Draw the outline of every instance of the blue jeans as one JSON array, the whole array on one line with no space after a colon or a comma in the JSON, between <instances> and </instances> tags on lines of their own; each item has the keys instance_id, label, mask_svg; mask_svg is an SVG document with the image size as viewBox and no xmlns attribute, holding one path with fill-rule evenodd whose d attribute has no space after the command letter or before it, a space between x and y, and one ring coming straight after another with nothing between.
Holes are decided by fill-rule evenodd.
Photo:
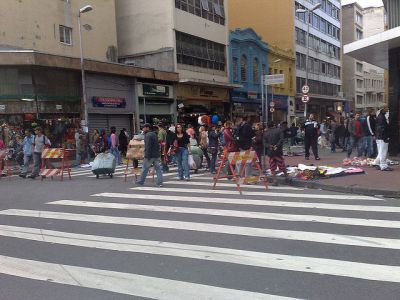
<instances>
[{"instance_id":1,"label":"blue jeans","mask_svg":"<svg viewBox=\"0 0 400 300\"><path fill-rule=\"evenodd\" d=\"M350 157L352 153L352 150L355 146L357 149L357 157L362 157L362 153L363 145L362 147L363 139L362 137L357 137L351 136L349 139L349 141L347 151L347 156Z\"/></svg>"},{"instance_id":2,"label":"blue jeans","mask_svg":"<svg viewBox=\"0 0 400 300\"><path fill-rule=\"evenodd\" d=\"M116 159L118 164L122 164L121 157L120 153L117 147L113 148L110 149L111 154L113 154L114 155Z\"/></svg>"},{"instance_id":3,"label":"blue jeans","mask_svg":"<svg viewBox=\"0 0 400 300\"><path fill-rule=\"evenodd\" d=\"M34 162L34 166L32 174L32 176L39 176L41 166L42 162L41 155L43 154L40 152L34 152L33 155Z\"/></svg>"},{"instance_id":4,"label":"blue jeans","mask_svg":"<svg viewBox=\"0 0 400 300\"><path fill-rule=\"evenodd\" d=\"M33 159L33 158L32 154L28 154L30 155L24 155L24 163L22 169L21 174L26 175L28 171L30 163Z\"/></svg>"},{"instance_id":5,"label":"blue jeans","mask_svg":"<svg viewBox=\"0 0 400 300\"><path fill-rule=\"evenodd\" d=\"M149 171L149 170L153 164L155 169L156 175L156 184L160 186L163 182L163 176L162 171L160 158L153 158L149 159L145 158L143 162L142 173L141 173L139 181L136 183L143 185L145 181Z\"/></svg>"},{"instance_id":6,"label":"blue jeans","mask_svg":"<svg viewBox=\"0 0 400 300\"><path fill-rule=\"evenodd\" d=\"M363 136L363 141L362 146L363 144L362 151L362 156L363 154L364 156L365 152L370 159L373 155L374 150L373 141L373 137L371 136L365 136L364 138Z\"/></svg>"},{"instance_id":7,"label":"blue jeans","mask_svg":"<svg viewBox=\"0 0 400 300\"><path fill-rule=\"evenodd\" d=\"M187 148L179 147L177 152L176 155L177 162L178 168L178 174L180 179L186 178L187 179L191 178L190 177L190 172L188 158L188 150Z\"/></svg>"}]
</instances>

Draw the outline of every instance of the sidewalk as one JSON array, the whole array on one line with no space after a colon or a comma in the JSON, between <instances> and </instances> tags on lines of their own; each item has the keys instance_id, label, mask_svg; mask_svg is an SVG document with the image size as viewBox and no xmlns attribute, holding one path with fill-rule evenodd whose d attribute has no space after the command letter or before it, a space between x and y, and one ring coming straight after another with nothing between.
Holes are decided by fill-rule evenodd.
<instances>
[{"instance_id":1,"label":"sidewalk","mask_svg":"<svg viewBox=\"0 0 400 300\"><path fill-rule=\"evenodd\" d=\"M354 175L308 181L293 179L292 185L296 186L328 190L338 192L361 194L374 196L377 195L388 197L400 198L400 166L391 166L395 171L389 172L379 171L372 167L367 166L363 168L366 174ZM338 167L342 166L343 159L346 158L346 153L338 152L332 153L327 149L320 150L319 148L321 160L317 162L311 155L310 160L305 160L303 156L284 157L286 165L293 166L297 166L298 164L327 166ZM400 160L400 158L393 157L392 160ZM283 178L278 179L283 182Z\"/></svg>"}]
</instances>

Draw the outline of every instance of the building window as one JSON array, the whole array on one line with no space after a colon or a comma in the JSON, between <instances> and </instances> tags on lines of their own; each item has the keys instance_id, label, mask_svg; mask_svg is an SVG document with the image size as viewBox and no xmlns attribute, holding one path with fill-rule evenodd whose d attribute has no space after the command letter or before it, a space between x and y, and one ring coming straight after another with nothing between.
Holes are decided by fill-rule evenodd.
<instances>
[{"instance_id":1,"label":"building window","mask_svg":"<svg viewBox=\"0 0 400 300\"><path fill-rule=\"evenodd\" d=\"M262 76L265 76L266 74L266 66L264 63L262 66Z\"/></svg>"},{"instance_id":2,"label":"building window","mask_svg":"<svg viewBox=\"0 0 400 300\"><path fill-rule=\"evenodd\" d=\"M242 55L240 63L240 68L241 80L242 82L246 82L247 80L247 57L244 55Z\"/></svg>"},{"instance_id":3,"label":"building window","mask_svg":"<svg viewBox=\"0 0 400 300\"><path fill-rule=\"evenodd\" d=\"M360 105L364 104L363 103L363 96L359 95L357 95L356 99L356 103Z\"/></svg>"},{"instance_id":4,"label":"building window","mask_svg":"<svg viewBox=\"0 0 400 300\"><path fill-rule=\"evenodd\" d=\"M216 23L223 25L225 25L225 17L224 0L175 0L175 8L185 11L203 18Z\"/></svg>"},{"instance_id":5,"label":"building window","mask_svg":"<svg viewBox=\"0 0 400 300\"><path fill-rule=\"evenodd\" d=\"M253 81L254 83L258 83L260 82L259 73L259 62L257 58L254 58L253 63Z\"/></svg>"},{"instance_id":6,"label":"building window","mask_svg":"<svg viewBox=\"0 0 400 300\"><path fill-rule=\"evenodd\" d=\"M356 68L357 72L358 72L362 73L363 71L363 64L358 62L356 64Z\"/></svg>"},{"instance_id":7,"label":"building window","mask_svg":"<svg viewBox=\"0 0 400 300\"><path fill-rule=\"evenodd\" d=\"M233 72L232 70L233 79L234 81L238 81L238 58L234 57L232 60L232 64Z\"/></svg>"},{"instance_id":8,"label":"building window","mask_svg":"<svg viewBox=\"0 0 400 300\"><path fill-rule=\"evenodd\" d=\"M65 44L72 45L72 28L61 25L59 26L60 42Z\"/></svg>"},{"instance_id":9,"label":"building window","mask_svg":"<svg viewBox=\"0 0 400 300\"><path fill-rule=\"evenodd\" d=\"M363 86L363 81L359 79L357 79L356 84L357 88L362 88Z\"/></svg>"},{"instance_id":10,"label":"building window","mask_svg":"<svg viewBox=\"0 0 400 300\"><path fill-rule=\"evenodd\" d=\"M176 31L176 43L177 61L179 64L183 64L195 66L203 68L225 71L226 64L225 45L217 43L207 40L183 33Z\"/></svg>"},{"instance_id":11,"label":"building window","mask_svg":"<svg viewBox=\"0 0 400 300\"><path fill-rule=\"evenodd\" d=\"M363 18L361 14L357 12L356 15L356 21L358 24L362 24L362 18Z\"/></svg>"},{"instance_id":12,"label":"building window","mask_svg":"<svg viewBox=\"0 0 400 300\"><path fill-rule=\"evenodd\" d=\"M361 30L357 29L356 30L356 40L361 40L363 38L363 34Z\"/></svg>"}]
</instances>

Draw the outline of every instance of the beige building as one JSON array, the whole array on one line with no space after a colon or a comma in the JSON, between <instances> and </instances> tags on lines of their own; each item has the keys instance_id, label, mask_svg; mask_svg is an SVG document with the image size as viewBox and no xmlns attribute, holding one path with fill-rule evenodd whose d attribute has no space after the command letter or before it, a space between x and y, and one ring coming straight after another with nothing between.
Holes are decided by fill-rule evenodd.
<instances>
[{"instance_id":1,"label":"beige building","mask_svg":"<svg viewBox=\"0 0 400 300\"><path fill-rule=\"evenodd\" d=\"M143 67L157 68L166 71L174 71L179 73L180 83L177 87L176 92L177 105L179 109L179 118L186 123L197 122L198 115L207 113L223 115L229 113L229 92L230 86L228 76L227 54L228 34L226 0L210 1L196 0L192 1L178 0L154 0L150 1L134 0L118 0L116 4L117 25L119 52L120 61L127 64ZM143 97L140 101L141 108L146 102L149 109L157 104L157 99Z\"/></svg>"},{"instance_id":2,"label":"beige building","mask_svg":"<svg viewBox=\"0 0 400 300\"><path fill-rule=\"evenodd\" d=\"M89 129L108 129L113 125L119 130L125 127L130 132L138 129L138 93L152 93L152 89L165 91L156 96L171 101L173 93L173 85L179 79L176 73L140 68L118 64L117 37L115 10L115 0L1 0L0 5L1 16L0 21L0 124L5 123L14 126L25 126L28 121L34 121L42 126L51 124L66 123L80 124L81 119L88 115ZM82 86L78 17L80 9L91 4L92 10L81 14L84 67L86 71L85 90ZM83 94L87 96L86 109L84 110ZM53 137L54 141L61 142L62 137ZM164 115L170 116L172 111L168 110Z\"/></svg>"},{"instance_id":3,"label":"beige building","mask_svg":"<svg viewBox=\"0 0 400 300\"><path fill-rule=\"evenodd\" d=\"M368 63L358 60L347 55L343 55L343 90L346 98L352 99L352 110L356 111L365 112L369 109L373 109L377 110L382 104L386 102L385 87L385 78L384 69L378 67ZM358 3L354 3L343 6L343 43L347 44L376 34L385 31L385 24L384 7L378 7L362 8Z\"/></svg>"},{"instance_id":4,"label":"beige building","mask_svg":"<svg viewBox=\"0 0 400 300\"><path fill-rule=\"evenodd\" d=\"M80 57L78 26L78 15L79 9L86 5L93 5L93 10L81 15L82 25L88 24L91 28L83 26L91 30L82 29L84 52L85 58L103 61L116 61L117 49L115 14L115 0L109 0L27 0L23 1L4 0L0 2L0 9L3 13L0 19L0 34L1 38L0 49L27 49L64 56Z\"/></svg>"}]
</instances>

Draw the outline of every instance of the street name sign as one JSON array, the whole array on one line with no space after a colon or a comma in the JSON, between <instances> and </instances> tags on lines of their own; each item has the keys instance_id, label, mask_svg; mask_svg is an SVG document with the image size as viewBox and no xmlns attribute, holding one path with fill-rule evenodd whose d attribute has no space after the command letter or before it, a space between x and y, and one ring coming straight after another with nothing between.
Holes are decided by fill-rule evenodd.
<instances>
[{"instance_id":1,"label":"street name sign","mask_svg":"<svg viewBox=\"0 0 400 300\"><path fill-rule=\"evenodd\" d=\"M283 84L285 82L285 78L284 74L276 74L272 75L265 75L265 80L264 80L266 85L268 85Z\"/></svg>"}]
</instances>

